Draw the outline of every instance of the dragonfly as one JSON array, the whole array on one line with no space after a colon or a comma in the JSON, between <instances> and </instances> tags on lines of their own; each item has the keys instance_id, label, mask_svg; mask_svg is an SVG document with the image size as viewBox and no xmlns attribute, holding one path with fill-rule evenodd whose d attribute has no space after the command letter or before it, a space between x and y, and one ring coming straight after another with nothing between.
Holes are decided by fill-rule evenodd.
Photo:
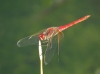
<instances>
[{"instance_id":1,"label":"dragonfly","mask_svg":"<svg viewBox=\"0 0 100 74\"><path fill-rule=\"evenodd\" d=\"M83 17L68 24L62 25L64 26L54 27L50 27L41 31L37 33L21 39L17 42L18 47L22 47L30 45L38 44L39 39L41 41L43 46L46 46L46 49L44 53L44 63L47 65L51 60L55 52L55 51L58 47L58 56L59 54L59 49L60 41L62 40L63 36L62 30L63 31L68 28L72 26L85 20L89 18L90 16L91 15L87 15ZM57 45L57 48L56 47Z\"/></svg>"}]
</instances>

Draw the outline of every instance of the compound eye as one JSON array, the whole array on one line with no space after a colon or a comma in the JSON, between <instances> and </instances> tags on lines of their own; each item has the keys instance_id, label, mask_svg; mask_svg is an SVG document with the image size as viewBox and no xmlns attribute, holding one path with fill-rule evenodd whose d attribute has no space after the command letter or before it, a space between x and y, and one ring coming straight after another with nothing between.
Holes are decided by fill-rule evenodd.
<instances>
[{"instance_id":1,"label":"compound eye","mask_svg":"<svg viewBox=\"0 0 100 74\"><path fill-rule=\"evenodd\" d=\"M45 40L45 36L42 32L39 36L40 41L41 40Z\"/></svg>"}]
</instances>

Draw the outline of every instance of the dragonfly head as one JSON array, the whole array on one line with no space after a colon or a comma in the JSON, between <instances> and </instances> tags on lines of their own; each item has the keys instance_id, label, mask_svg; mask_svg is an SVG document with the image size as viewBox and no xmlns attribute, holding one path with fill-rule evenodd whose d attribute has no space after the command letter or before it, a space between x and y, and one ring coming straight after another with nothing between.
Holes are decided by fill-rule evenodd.
<instances>
[{"instance_id":1,"label":"dragonfly head","mask_svg":"<svg viewBox=\"0 0 100 74\"><path fill-rule=\"evenodd\" d=\"M46 37L44 33L40 33L42 34L39 34L39 38L41 41L46 40Z\"/></svg>"}]
</instances>

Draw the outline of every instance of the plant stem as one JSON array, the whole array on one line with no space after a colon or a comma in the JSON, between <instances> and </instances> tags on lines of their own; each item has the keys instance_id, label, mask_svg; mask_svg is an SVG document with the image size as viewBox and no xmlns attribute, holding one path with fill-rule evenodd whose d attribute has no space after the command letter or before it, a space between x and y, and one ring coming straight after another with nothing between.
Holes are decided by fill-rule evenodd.
<instances>
[{"instance_id":1,"label":"plant stem","mask_svg":"<svg viewBox=\"0 0 100 74\"><path fill-rule=\"evenodd\" d=\"M43 74L43 61L42 50L41 41L39 39L39 52L40 64L40 74Z\"/></svg>"}]
</instances>

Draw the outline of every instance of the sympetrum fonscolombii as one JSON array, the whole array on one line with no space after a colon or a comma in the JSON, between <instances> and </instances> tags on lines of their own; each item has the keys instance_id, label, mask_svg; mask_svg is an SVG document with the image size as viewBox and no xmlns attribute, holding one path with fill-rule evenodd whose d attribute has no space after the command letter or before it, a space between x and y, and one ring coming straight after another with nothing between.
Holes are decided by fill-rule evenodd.
<instances>
[{"instance_id":1,"label":"sympetrum fonscolombii","mask_svg":"<svg viewBox=\"0 0 100 74\"><path fill-rule=\"evenodd\" d=\"M62 31L74 25L87 19L91 16L90 15L86 15L88 16L85 16L75 21L68 24L62 25L64 26L55 27L51 27L44 30L40 32L27 37L20 39L17 43L18 46L20 47L36 44L38 44L39 39L42 43L42 45L46 45L47 47L44 54L44 60L45 64L48 64L50 61L52 57L53 56L56 49L54 45L57 44L58 44L58 53L59 51L59 43L60 39L58 38L60 38L60 34L62 34Z\"/></svg>"}]
</instances>

